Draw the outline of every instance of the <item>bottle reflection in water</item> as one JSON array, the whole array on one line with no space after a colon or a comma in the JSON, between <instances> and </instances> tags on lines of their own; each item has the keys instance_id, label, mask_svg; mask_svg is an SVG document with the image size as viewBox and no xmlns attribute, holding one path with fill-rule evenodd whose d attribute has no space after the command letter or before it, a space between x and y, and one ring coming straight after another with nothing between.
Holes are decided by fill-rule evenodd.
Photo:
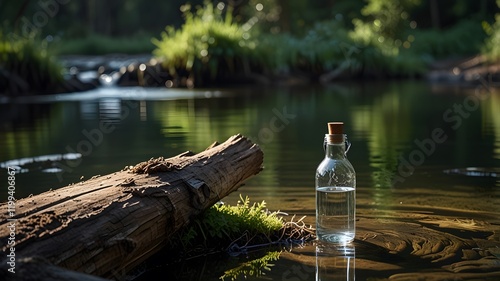
<instances>
[{"instance_id":1,"label":"bottle reflection in water","mask_svg":"<svg viewBox=\"0 0 500 281\"><path fill-rule=\"evenodd\" d=\"M345 244L345 245L326 243L318 239L316 247L316 281L351 281L355 280L355 249L353 244Z\"/></svg>"}]
</instances>

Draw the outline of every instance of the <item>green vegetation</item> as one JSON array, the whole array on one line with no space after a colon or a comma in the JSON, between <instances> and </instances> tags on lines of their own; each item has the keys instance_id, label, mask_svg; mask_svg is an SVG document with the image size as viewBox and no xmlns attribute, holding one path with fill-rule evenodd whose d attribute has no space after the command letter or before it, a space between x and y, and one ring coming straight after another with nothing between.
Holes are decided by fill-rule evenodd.
<instances>
[{"instance_id":1,"label":"green vegetation","mask_svg":"<svg viewBox=\"0 0 500 281\"><path fill-rule=\"evenodd\" d=\"M246 252L251 249L265 247L278 244L285 245L304 242L315 238L315 230L305 225L302 220L294 221L294 217L289 221L285 221L279 216L278 212L271 212L267 210L265 202L251 204L248 197L243 198L240 194L240 199L236 206L232 206L224 204L216 204L203 213L200 217L194 220L189 227L185 228L176 234L176 237L172 238L170 248L174 250L182 252L185 256L190 256L212 252L226 251L233 255L238 255Z\"/></svg>"},{"instance_id":2,"label":"green vegetation","mask_svg":"<svg viewBox=\"0 0 500 281\"><path fill-rule=\"evenodd\" d=\"M270 34L261 36L263 37L256 49L255 57L264 68L273 73L287 73L300 70L309 72L312 74L318 74L335 69L346 62L350 63L350 67L356 68L357 61L353 61L353 55L359 51L354 41L350 37L340 21L333 20L315 24L303 37L294 36L287 33L275 35ZM276 46L285 46L282 48L276 48Z\"/></svg>"},{"instance_id":3,"label":"green vegetation","mask_svg":"<svg viewBox=\"0 0 500 281\"><path fill-rule=\"evenodd\" d=\"M276 212L271 212L266 209L266 203L263 201L259 203L251 203L249 198L240 195L240 199L235 206L224 204L217 204L208 209L200 216L192 221L190 225L179 232L170 240L170 245L167 249L168 256L172 256L171 251L180 252L183 259L195 258L204 255L225 252L232 256L244 255L244 259L249 259L248 255L260 254L264 250L268 251L265 255L242 263L224 273L219 279L224 280L236 280L240 277L252 276L257 277L266 275L266 271L270 271L272 266L271 262L279 259L282 247L299 244L315 239L315 229L306 226L302 220L294 221L294 216L290 221L286 221Z\"/></svg>"},{"instance_id":4,"label":"green vegetation","mask_svg":"<svg viewBox=\"0 0 500 281\"><path fill-rule=\"evenodd\" d=\"M57 64L49 53L45 40L40 42L30 38L20 38L13 40L6 38L0 33L0 88L6 90L5 93L23 93L36 92L40 93L53 91L62 82L62 68Z\"/></svg>"},{"instance_id":5,"label":"green vegetation","mask_svg":"<svg viewBox=\"0 0 500 281\"><path fill-rule=\"evenodd\" d=\"M484 21L482 23L485 30L489 37L486 39L485 44L482 51L486 55L488 59L492 61L496 61L500 60L500 13L496 13L496 21L491 25ZM500 0L497 0L497 4L500 9Z\"/></svg>"},{"instance_id":6,"label":"green vegetation","mask_svg":"<svg viewBox=\"0 0 500 281\"><path fill-rule=\"evenodd\" d=\"M191 226L179 233L177 238L171 240L175 242L174 247L180 247L185 250L194 249L201 247L205 249L212 248L224 248L229 246L228 241L231 242L241 239L245 241L253 240L253 243L269 242L271 236L283 228L284 223L277 213L267 211L265 202L250 204L250 199L247 197L244 198L240 196L241 199L236 206L232 206L224 204L217 204L213 206L208 210L199 218L194 221Z\"/></svg>"},{"instance_id":7,"label":"green vegetation","mask_svg":"<svg viewBox=\"0 0 500 281\"><path fill-rule=\"evenodd\" d=\"M188 4L182 7L186 22L181 28L177 30L171 26L167 26L166 31L161 34L161 40L153 39L153 43L158 47L153 53L162 60L164 66L174 75L178 70L187 71L198 79L203 77L206 72L211 80L215 79L218 75L222 76L228 72L233 73L242 66L241 58L246 58L254 46L252 42L250 33L246 31L244 27L233 22L231 9L226 10L224 14L220 8L214 8L213 3L207 3L203 8L199 7L194 14L191 12L191 8Z\"/></svg>"},{"instance_id":8,"label":"green vegetation","mask_svg":"<svg viewBox=\"0 0 500 281\"><path fill-rule=\"evenodd\" d=\"M305 74L314 80L330 74L351 77L418 77L426 72L430 63L437 59L473 55L479 53L486 36L479 21L471 19L461 21L445 29L417 29L417 22L410 20L410 12L421 4L419 0L392 1L369 0L349 25L343 18L316 22L298 33L274 32L269 22L261 23L262 11L252 17L247 13L245 17L248 21L234 21L231 8L215 7L210 3L197 7L195 13L191 12L191 7L184 8L186 21L179 30L169 26L159 39L153 39L157 48L154 53L172 73L181 73L187 77L196 78L198 85L220 80L229 75L260 73L266 75L284 75ZM488 44L493 51L497 45L492 35ZM492 33L499 28L491 26Z\"/></svg>"},{"instance_id":9,"label":"green vegetation","mask_svg":"<svg viewBox=\"0 0 500 281\"><path fill-rule=\"evenodd\" d=\"M339 77L383 78L392 77L417 77L426 73L430 64L437 59L456 58L484 53L493 63L500 58L500 16L494 14L500 3L486 0L471 1L373 0L327 0L316 3L305 0L284 1L280 0L216 1L194 0L182 6L183 0L174 0L168 3L154 0L145 4L137 0L125 0L121 2L76 1L66 3L23 0L9 5L0 4L0 16L5 19L1 25L2 34L12 34L21 39L32 33L51 42L49 46L55 55L75 54L100 55L112 53L134 54L151 52L162 61L164 68L181 84L200 86L251 78L268 79L278 76L305 76L310 80L326 81ZM4 64L2 73L4 84L9 71ZM151 38L150 34L158 34L163 30L159 38ZM35 48L39 43L31 42Z\"/></svg>"},{"instance_id":10,"label":"green vegetation","mask_svg":"<svg viewBox=\"0 0 500 281\"><path fill-rule=\"evenodd\" d=\"M427 56L431 59L438 59L454 57L474 55L479 53L482 45L487 36L482 27L480 22L469 20L464 20L451 27L446 30L417 30L413 31L410 38L414 38L414 42L411 43L411 51L418 54L422 54Z\"/></svg>"}]
</instances>

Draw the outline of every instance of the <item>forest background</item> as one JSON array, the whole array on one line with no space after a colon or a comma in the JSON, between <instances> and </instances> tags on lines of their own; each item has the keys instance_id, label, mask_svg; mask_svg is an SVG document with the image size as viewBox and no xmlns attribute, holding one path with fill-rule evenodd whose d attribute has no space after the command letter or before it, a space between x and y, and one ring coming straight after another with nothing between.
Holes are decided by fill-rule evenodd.
<instances>
[{"instance_id":1,"label":"forest background","mask_svg":"<svg viewBox=\"0 0 500 281\"><path fill-rule=\"evenodd\" d=\"M100 55L113 53L130 54L150 54L159 59L170 73L188 72L209 81L222 77L227 77L227 73L254 73L278 75L305 73L317 77L333 72L349 73L348 77L418 77L424 75L435 61L481 55L484 59L494 63L500 58L500 1L482 0L474 1L460 0L448 1L428 0L339 0L317 1L256 0L192 1L187 3L183 0L159 1L119 0L101 1L93 0L79 1L61 0L17 1L10 0L0 2L0 85L17 73L25 61L39 61L29 68L35 72L48 68L52 74L44 80L58 81L60 69L51 65L49 58L66 55Z\"/></svg>"}]
</instances>

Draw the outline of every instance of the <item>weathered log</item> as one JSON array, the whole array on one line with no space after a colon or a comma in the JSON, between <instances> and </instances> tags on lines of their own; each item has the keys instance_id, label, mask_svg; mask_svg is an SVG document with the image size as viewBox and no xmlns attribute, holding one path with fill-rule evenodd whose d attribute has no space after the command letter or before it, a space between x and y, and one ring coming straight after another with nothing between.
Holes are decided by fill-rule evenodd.
<instances>
[{"instance_id":1,"label":"weathered log","mask_svg":"<svg viewBox=\"0 0 500 281\"><path fill-rule=\"evenodd\" d=\"M10 247L7 243L10 233L8 226L14 219L15 227L15 258L41 257L54 265L68 269L109 278L118 278L162 248L168 240L176 231L188 224L193 216L197 215L239 187L245 180L261 171L263 156L261 149L242 136L238 135L230 138L222 144L213 146L198 154L186 153L168 159L160 158L143 162L115 173L103 176L96 176L86 181L16 201L15 217L11 217L3 211L0 217L0 238L3 253L8 253ZM1 263L2 270L6 270L5 254ZM0 205L1 210L7 210L6 202Z\"/></svg>"}]
</instances>

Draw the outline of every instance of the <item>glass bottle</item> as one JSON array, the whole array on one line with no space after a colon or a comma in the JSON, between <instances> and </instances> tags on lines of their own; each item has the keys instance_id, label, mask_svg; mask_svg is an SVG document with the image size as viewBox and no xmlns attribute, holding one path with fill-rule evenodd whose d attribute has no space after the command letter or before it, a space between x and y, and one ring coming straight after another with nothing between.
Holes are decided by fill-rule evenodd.
<instances>
[{"instance_id":1,"label":"glass bottle","mask_svg":"<svg viewBox=\"0 0 500 281\"><path fill-rule=\"evenodd\" d=\"M345 244L351 242L355 236L355 194L356 182L355 171L353 167L346 157L346 153L350 147L346 137L343 133L343 122L332 122L328 124L328 134L325 135L324 145L325 149L325 158L319 165L316 171L315 186L316 184L316 226L318 239L329 242Z\"/></svg>"}]
</instances>

